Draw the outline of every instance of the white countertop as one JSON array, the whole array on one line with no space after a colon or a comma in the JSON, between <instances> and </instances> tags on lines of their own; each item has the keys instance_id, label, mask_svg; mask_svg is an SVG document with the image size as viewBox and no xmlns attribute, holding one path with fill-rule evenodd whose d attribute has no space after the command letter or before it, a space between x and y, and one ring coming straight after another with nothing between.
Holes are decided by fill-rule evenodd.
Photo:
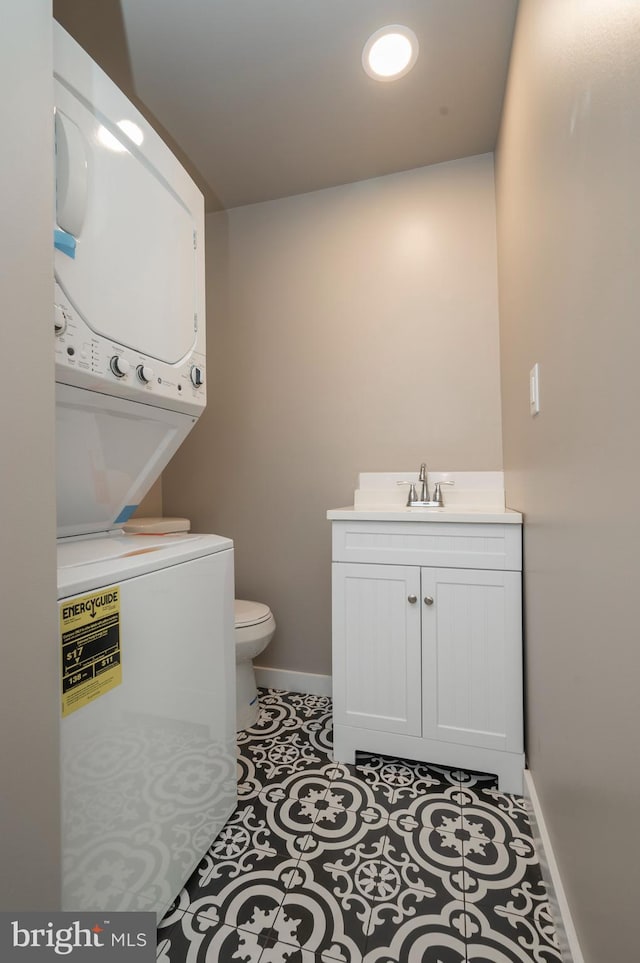
<instances>
[{"instance_id":1,"label":"white countertop","mask_svg":"<svg viewBox=\"0 0 640 963\"><path fill-rule=\"evenodd\" d=\"M522 513L509 509L494 510L483 508L468 508L461 506L438 508L414 508L406 507L374 508L350 506L327 511L328 520L365 521L403 521L437 523L447 523L456 522L467 523L522 524Z\"/></svg>"}]
</instances>

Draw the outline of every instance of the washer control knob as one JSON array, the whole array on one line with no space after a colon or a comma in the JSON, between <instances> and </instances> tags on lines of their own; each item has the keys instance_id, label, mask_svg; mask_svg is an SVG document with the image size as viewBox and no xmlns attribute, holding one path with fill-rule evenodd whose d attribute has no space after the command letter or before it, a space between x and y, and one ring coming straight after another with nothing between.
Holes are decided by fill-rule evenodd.
<instances>
[{"instance_id":1,"label":"washer control knob","mask_svg":"<svg viewBox=\"0 0 640 963\"><path fill-rule=\"evenodd\" d=\"M64 312L61 306L55 303L54 308L54 330L56 336L61 336L65 331L67 323Z\"/></svg>"},{"instance_id":2,"label":"washer control knob","mask_svg":"<svg viewBox=\"0 0 640 963\"><path fill-rule=\"evenodd\" d=\"M110 359L110 367L113 374L119 378L123 378L127 376L130 367L129 362L119 356L115 355Z\"/></svg>"},{"instance_id":3,"label":"washer control knob","mask_svg":"<svg viewBox=\"0 0 640 963\"><path fill-rule=\"evenodd\" d=\"M202 386L204 382L203 372L201 368L195 365L191 367L190 376L192 383L194 387L198 388Z\"/></svg>"},{"instance_id":4,"label":"washer control knob","mask_svg":"<svg viewBox=\"0 0 640 963\"><path fill-rule=\"evenodd\" d=\"M143 384L147 384L152 381L154 376L154 372L152 368L146 365L141 364L137 366L136 372L138 378Z\"/></svg>"}]
</instances>

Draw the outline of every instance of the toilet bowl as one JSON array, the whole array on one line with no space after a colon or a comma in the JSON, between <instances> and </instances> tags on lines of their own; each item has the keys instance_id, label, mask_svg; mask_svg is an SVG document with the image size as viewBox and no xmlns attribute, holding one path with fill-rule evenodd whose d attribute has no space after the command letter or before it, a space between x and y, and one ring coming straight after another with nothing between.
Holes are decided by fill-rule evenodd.
<instances>
[{"instance_id":1,"label":"toilet bowl","mask_svg":"<svg viewBox=\"0 0 640 963\"><path fill-rule=\"evenodd\" d=\"M236 727L238 731L253 726L257 720L259 708L257 687L252 660L264 650L273 637L276 626L275 620L268 606L259 602L244 600L235 600L236 705ZM185 518L153 517L133 518L123 526L124 531L133 534L166 534L190 531L190 520Z\"/></svg>"},{"instance_id":2,"label":"toilet bowl","mask_svg":"<svg viewBox=\"0 0 640 963\"><path fill-rule=\"evenodd\" d=\"M258 720L258 693L252 660L264 650L273 637L276 626L275 620L268 606L259 602L244 600L235 600L236 692L236 724L237 730L249 728Z\"/></svg>"}]
</instances>

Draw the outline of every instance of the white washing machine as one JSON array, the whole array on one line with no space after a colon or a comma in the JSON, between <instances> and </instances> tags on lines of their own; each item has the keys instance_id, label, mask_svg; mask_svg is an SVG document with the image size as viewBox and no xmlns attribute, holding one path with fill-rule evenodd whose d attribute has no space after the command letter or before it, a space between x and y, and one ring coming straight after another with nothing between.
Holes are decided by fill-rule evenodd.
<instances>
[{"instance_id":1,"label":"white washing machine","mask_svg":"<svg viewBox=\"0 0 640 963\"><path fill-rule=\"evenodd\" d=\"M63 909L71 910L155 910L160 918L213 841L236 804L235 712L234 687L235 654L228 640L233 637L233 552L230 540L212 535L186 535L150 537L115 534L58 543L58 580L62 702Z\"/></svg>"},{"instance_id":2,"label":"white washing machine","mask_svg":"<svg viewBox=\"0 0 640 963\"><path fill-rule=\"evenodd\" d=\"M55 328L59 639L60 652L63 910L155 910L161 917L212 842L236 804L233 544L216 535L127 536L120 530L196 422L205 405L206 373L204 314L204 207L200 192L154 131L86 53L55 23L54 64L56 196L54 322Z\"/></svg>"}]
</instances>

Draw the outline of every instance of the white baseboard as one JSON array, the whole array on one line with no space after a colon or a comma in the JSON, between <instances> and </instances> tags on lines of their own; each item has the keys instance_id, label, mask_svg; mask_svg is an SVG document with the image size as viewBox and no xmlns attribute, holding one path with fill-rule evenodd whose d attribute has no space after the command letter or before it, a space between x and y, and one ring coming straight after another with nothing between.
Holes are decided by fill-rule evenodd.
<instances>
[{"instance_id":1,"label":"white baseboard","mask_svg":"<svg viewBox=\"0 0 640 963\"><path fill-rule=\"evenodd\" d=\"M564 963L585 963L556 861L531 772L525 769L524 776L524 791L528 804L531 825L537 850L539 854L542 872L549 894L552 912Z\"/></svg>"},{"instance_id":2,"label":"white baseboard","mask_svg":"<svg viewBox=\"0 0 640 963\"><path fill-rule=\"evenodd\" d=\"M254 666L257 685L261 687L281 689L301 693L325 696L332 696L332 677L328 675L282 670L265 667Z\"/></svg>"}]
</instances>

